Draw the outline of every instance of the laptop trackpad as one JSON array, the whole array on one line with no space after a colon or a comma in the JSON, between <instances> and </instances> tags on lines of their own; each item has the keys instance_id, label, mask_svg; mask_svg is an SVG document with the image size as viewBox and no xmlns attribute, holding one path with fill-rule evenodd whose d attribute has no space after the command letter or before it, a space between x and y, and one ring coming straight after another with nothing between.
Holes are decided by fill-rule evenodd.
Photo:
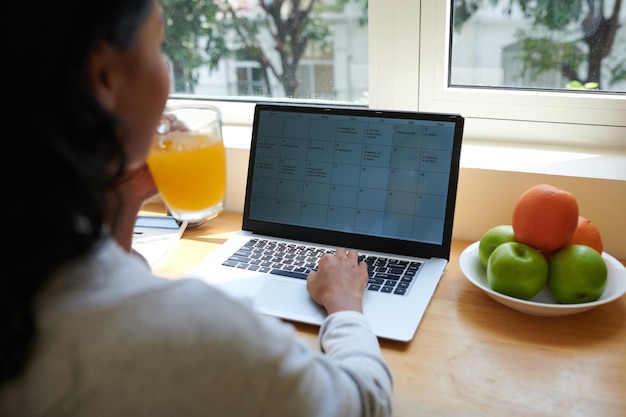
<instances>
[{"instance_id":1,"label":"laptop trackpad","mask_svg":"<svg viewBox=\"0 0 626 417\"><path fill-rule=\"evenodd\" d=\"M269 279L256 294L253 301L255 308L265 313L283 318L315 324L321 324L326 317L326 313L324 309L314 301L308 293L304 282L289 282L277 279Z\"/></svg>"}]
</instances>

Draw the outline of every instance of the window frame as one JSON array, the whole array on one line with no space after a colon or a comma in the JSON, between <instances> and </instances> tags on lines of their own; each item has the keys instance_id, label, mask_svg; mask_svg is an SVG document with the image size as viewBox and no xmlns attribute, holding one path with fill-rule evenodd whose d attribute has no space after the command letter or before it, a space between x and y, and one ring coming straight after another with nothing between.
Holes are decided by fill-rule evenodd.
<instances>
[{"instance_id":1,"label":"window frame","mask_svg":"<svg viewBox=\"0 0 626 417\"><path fill-rule=\"evenodd\" d=\"M608 151L626 152L626 95L590 93L533 91L504 89L448 87L448 55L451 0L369 0L369 63L368 67L369 89L369 107L380 108L460 113L466 117L464 140L505 144L522 144L585 148ZM210 100L220 108L224 125L250 127L252 123L254 103L246 99L172 95L173 98ZM284 99L272 98L263 101L289 101Z\"/></svg>"},{"instance_id":2,"label":"window frame","mask_svg":"<svg viewBox=\"0 0 626 417\"><path fill-rule=\"evenodd\" d=\"M626 151L626 96L614 94L535 91L447 87L450 8L450 1L434 0L369 0L370 16L370 106L462 113L467 119L465 135L467 140L505 142L582 147L621 151ZM411 39L413 44L419 44L419 48L405 48L404 39Z\"/></svg>"}]
</instances>

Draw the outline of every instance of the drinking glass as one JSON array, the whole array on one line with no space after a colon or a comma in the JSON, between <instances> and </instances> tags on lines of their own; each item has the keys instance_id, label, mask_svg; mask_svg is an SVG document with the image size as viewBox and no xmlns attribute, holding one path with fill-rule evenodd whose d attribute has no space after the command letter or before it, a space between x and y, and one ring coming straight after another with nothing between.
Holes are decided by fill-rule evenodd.
<instances>
[{"instance_id":1,"label":"drinking glass","mask_svg":"<svg viewBox=\"0 0 626 417\"><path fill-rule=\"evenodd\" d=\"M166 108L154 139L148 158L147 163L162 198L170 214L178 220L186 220L191 224L205 221L218 215L223 209L226 186L226 171L225 152L222 133L221 115L219 109L212 106L192 106L187 105Z\"/></svg>"}]
</instances>

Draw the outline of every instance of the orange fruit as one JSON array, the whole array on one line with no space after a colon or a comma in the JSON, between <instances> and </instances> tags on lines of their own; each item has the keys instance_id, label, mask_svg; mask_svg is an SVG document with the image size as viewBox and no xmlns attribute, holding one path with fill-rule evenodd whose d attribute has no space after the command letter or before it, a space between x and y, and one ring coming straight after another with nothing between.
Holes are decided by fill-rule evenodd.
<instances>
[{"instance_id":1,"label":"orange fruit","mask_svg":"<svg viewBox=\"0 0 626 417\"><path fill-rule=\"evenodd\" d=\"M577 200L574 195L569 192L548 184L540 184L530 188L521 195L514 207L512 218L512 225L516 240L541 251L550 252L561 248L567 243L577 226L579 213Z\"/></svg>"},{"instance_id":2,"label":"orange fruit","mask_svg":"<svg viewBox=\"0 0 626 417\"><path fill-rule=\"evenodd\" d=\"M598 227L588 219L582 216L579 216L577 226L569 240L566 242L565 246L569 246L577 244L585 245L591 247L601 254L603 251L603 245L600 232Z\"/></svg>"}]
</instances>

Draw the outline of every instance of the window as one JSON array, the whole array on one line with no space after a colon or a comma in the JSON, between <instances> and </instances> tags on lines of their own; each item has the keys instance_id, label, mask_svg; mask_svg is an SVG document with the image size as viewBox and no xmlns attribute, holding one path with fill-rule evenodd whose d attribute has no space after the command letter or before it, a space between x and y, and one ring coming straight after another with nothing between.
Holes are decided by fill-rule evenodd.
<instances>
[{"instance_id":1,"label":"window","mask_svg":"<svg viewBox=\"0 0 626 417\"><path fill-rule=\"evenodd\" d=\"M333 84L333 67L332 63L305 63L298 66L297 76L300 82L300 89L303 96L313 99L326 100L331 101L335 99L335 93L332 88Z\"/></svg>"},{"instance_id":2,"label":"window","mask_svg":"<svg viewBox=\"0 0 626 417\"><path fill-rule=\"evenodd\" d=\"M499 79L510 88L505 89L483 84L488 73L455 66L457 62L449 53L449 46L459 42L450 31L452 0L349 0L349 1L319 1L317 26L308 28L319 40L311 44L294 71L302 82L299 93L306 95L306 100L332 100L341 103L368 104L372 107L435 111L456 111L467 117L466 138L475 140L522 141L528 143L583 146L624 151L626 147L626 101L623 84L618 84L616 92L595 91L579 93L570 91L521 89L531 78L519 77L519 45L511 41L502 48ZM252 107L257 95L279 98L276 76L264 76L272 71L239 50L239 54L215 67L212 72L228 79L226 83L208 82L194 92L174 93L172 97L219 99L226 123L250 124L252 115ZM256 0L230 1L231 7L244 8L247 13L255 13ZM556 73L545 73L540 82L561 85L565 80ZM234 101L232 95L248 95L249 102ZM626 30L623 7L620 37ZM363 10L367 6L369 11L367 22L363 25ZM225 45L216 43L208 47L218 48ZM298 95L282 95L297 100ZM198 79L207 76L195 73ZM452 72L447 71L452 63Z\"/></svg>"},{"instance_id":3,"label":"window","mask_svg":"<svg viewBox=\"0 0 626 417\"><path fill-rule=\"evenodd\" d=\"M169 43L177 46L165 50L174 71L173 94L198 95L233 98L246 97L262 97L353 102L355 97L363 97L367 88L367 72L357 70L367 64L367 0L316 0L300 2L289 1L229 0L210 1L204 0L162 0L166 23L166 33Z\"/></svg>"},{"instance_id":4,"label":"window","mask_svg":"<svg viewBox=\"0 0 626 417\"><path fill-rule=\"evenodd\" d=\"M254 63L247 63L243 62L237 64L237 86L235 95L240 96L265 96L269 94L265 85L263 82L261 74L261 69Z\"/></svg>"},{"instance_id":5,"label":"window","mask_svg":"<svg viewBox=\"0 0 626 417\"><path fill-rule=\"evenodd\" d=\"M524 0L498 1L494 3L490 0L455 0L451 18L452 29L451 33L449 85L454 86L559 90L596 91L626 94L626 31L619 29L626 20L626 12L619 7L624 0L593 0L583 4L576 0L540 0L529 2Z\"/></svg>"},{"instance_id":6,"label":"window","mask_svg":"<svg viewBox=\"0 0 626 417\"><path fill-rule=\"evenodd\" d=\"M450 4L436 0L422 0L420 4L411 0L390 0L383 2L370 1L370 74L376 74L374 79L370 76L370 104L383 107L416 108L423 110L460 112L468 118L465 137L472 140L518 141L548 145L569 145L626 151L626 100L624 94L574 94L567 92L510 90L458 87L448 86L448 46L450 42ZM420 43L420 48L410 48L402 39L410 39ZM394 63L395 72L386 69L390 62ZM421 15L420 26L413 23Z\"/></svg>"}]
</instances>

